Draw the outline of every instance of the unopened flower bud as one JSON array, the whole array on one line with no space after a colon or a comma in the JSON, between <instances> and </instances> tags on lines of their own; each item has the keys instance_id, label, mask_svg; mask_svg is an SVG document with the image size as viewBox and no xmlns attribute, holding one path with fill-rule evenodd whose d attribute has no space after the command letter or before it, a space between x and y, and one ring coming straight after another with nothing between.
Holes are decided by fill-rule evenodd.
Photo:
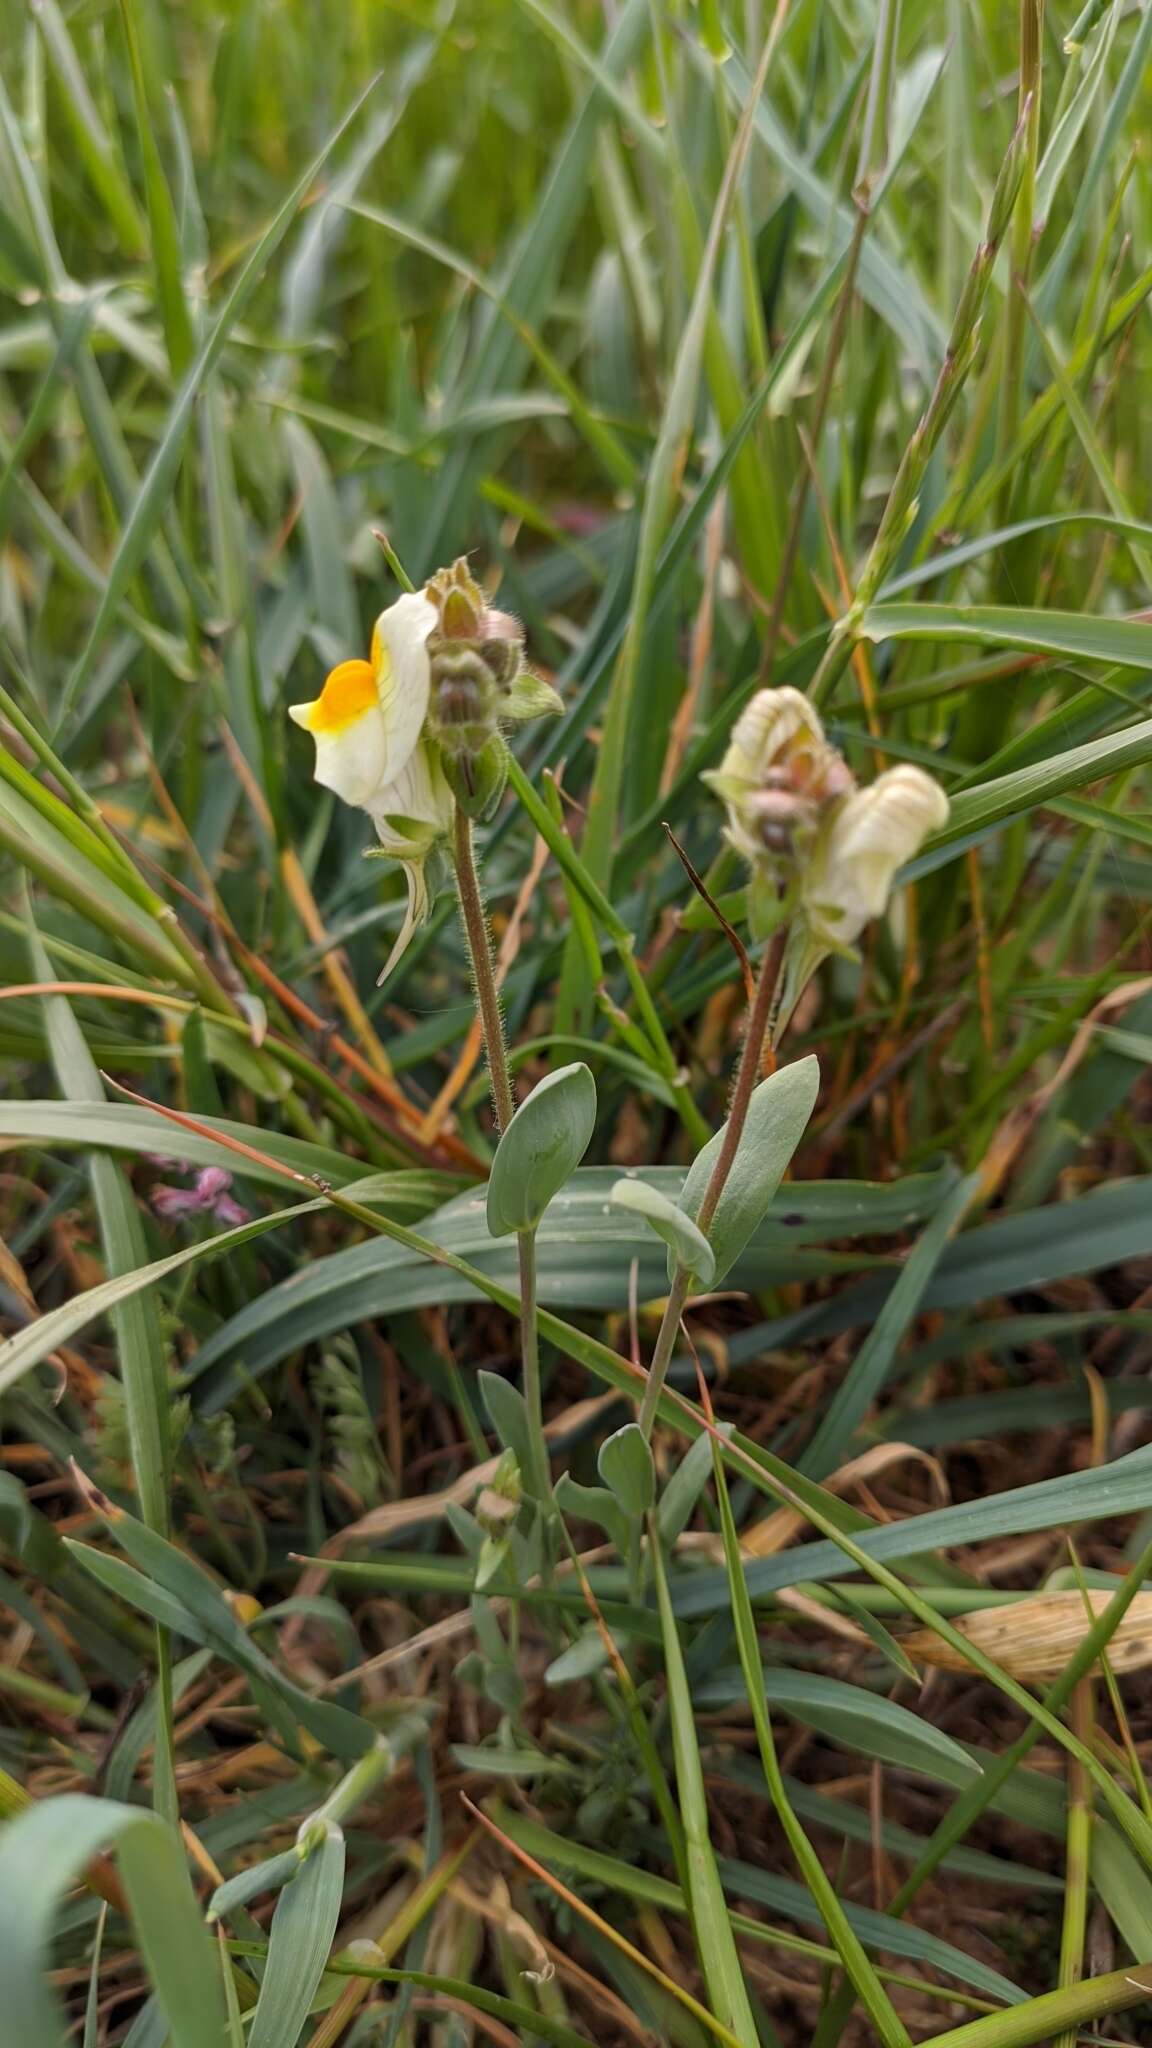
<instances>
[{"instance_id":1,"label":"unopened flower bud","mask_svg":"<svg viewBox=\"0 0 1152 2048\"><path fill-rule=\"evenodd\" d=\"M444 639L473 640L480 637L486 605L482 591L470 574L466 559L462 557L449 567L437 571L427 584L425 594L439 613L439 635Z\"/></svg>"},{"instance_id":2,"label":"unopened flower bud","mask_svg":"<svg viewBox=\"0 0 1152 2048\"><path fill-rule=\"evenodd\" d=\"M491 814L503 789L508 757L501 735L502 725L563 708L553 689L525 669L522 627L509 613L490 608L462 558L430 579L426 593L439 618L428 643L431 671L429 729L441 749L447 778L460 806L476 820Z\"/></svg>"},{"instance_id":3,"label":"unopened flower bud","mask_svg":"<svg viewBox=\"0 0 1152 2048\"><path fill-rule=\"evenodd\" d=\"M465 749L444 751L444 771L446 779L460 809L475 821L482 822L490 818L498 807L507 780L509 756L507 744L499 731L494 731L476 751Z\"/></svg>"},{"instance_id":4,"label":"unopened flower bud","mask_svg":"<svg viewBox=\"0 0 1152 2048\"><path fill-rule=\"evenodd\" d=\"M513 1451L505 1450L491 1479L478 1496L474 1510L477 1520L487 1536L496 1540L506 1535L520 1509L522 1494L521 1474L518 1461Z\"/></svg>"}]
</instances>

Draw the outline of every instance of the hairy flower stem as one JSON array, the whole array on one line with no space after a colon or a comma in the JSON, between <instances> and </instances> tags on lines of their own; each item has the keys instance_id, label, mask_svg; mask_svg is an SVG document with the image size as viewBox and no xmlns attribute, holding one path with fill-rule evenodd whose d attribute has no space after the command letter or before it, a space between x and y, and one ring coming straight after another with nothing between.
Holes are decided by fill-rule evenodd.
<instances>
[{"instance_id":1,"label":"hairy flower stem","mask_svg":"<svg viewBox=\"0 0 1152 2048\"><path fill-rule=\"evenodd\" d=\"M477 869L470 818L457 806L454 823L454 853L461 917L470 959L498 1130L503 1135L514 1113L502 1012L493 959L490 935ZM517 1231L519 1267L520 1319L523 1390L536 1470L528 1476L542 1513L550 1514L553 1506L549 1457L544 1433L537 1318L535 1230Z\"/></svg>"},{"instance_id":2,"label":"hairy flower stem","mask_svg":"<svg viewBox=\"0 0 1152 2048\"><path fill-rule=\"evenodd\" d=\"M489 929L475 860L471 820L457 807L454 822L454 857L462 922L469 953L498 1130L503 1135L514 1113L502 1014L493 961Z\"/></svg>"},{"instance_id":3,"label":"hairy flower stem","mask_svg":"<svg viewBox=\"0 0 1152 2048\"><path fill-rule=\"evenodd\" d=\"M706 1237L740 1146L753 1092L760 1078L764 1044L774 1006L789 926L782 923L766 949L757 980L721 1145L695 1220ZM689 1287L690 1274L683 1265L678 1265L669 1293L653 1353L638 1418L641 1431L650 1439Z\"/></svg>"}]
</instances>

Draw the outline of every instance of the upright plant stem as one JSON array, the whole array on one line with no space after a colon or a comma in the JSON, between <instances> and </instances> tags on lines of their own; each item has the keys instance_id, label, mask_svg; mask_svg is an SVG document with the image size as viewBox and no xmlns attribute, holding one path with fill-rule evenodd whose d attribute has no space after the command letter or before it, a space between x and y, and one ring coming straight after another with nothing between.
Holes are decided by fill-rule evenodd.
<instances>
[{"instance_id":1,"label":"upright plant stem","mask_svg":"<svg viewBox=\"0 0 1152 2048\"><path fill-rule=\"evenodd\" d=\"M788 927L782 924L768 946L763 959L750 1011L727 1119L720 1148L696 1218L699 1229L706 1237L738 1151L752 1094L760 1078L764 1044L775 995Z\"/></svg>"},{"instance_id":2,"label":"upright plant stem","mask_svg":"<svg viewBox=\"0 0 1152 2048\"><path fill-rule=\"evenodd\" d=\"M454 824L454 848L461 916L469 952L498 1129L502 1136L514 1113L503 1020L487 920L475 858L471 820L457 807ZM544 1432L537 1317L535 1230L517 1231L523 1388L536 1467L532 1478L542 1510L551 1503L550 1463Z\"/></svg>"},{"instance_id":3,"label":"upright plant stem","mask_svg":"<svg viewBox=\"0 0 1152 2048\"><path fill-rule=\"evenodd\" d=\"M1058 1988L1071 1990L1084 1976L1084 1959L1090 1879L1091 1840L1094 1821L1093 1791L1079 1759L1072 1757L1068 1763L1064 1909L1058 1970ZM1092 1678L1081 1679L1072 1697L1072 1717L1074 1729L1086 1747L1092 1744L1096 1727ZM1074 2024L1053 2038L1053 2048L1077 2048L1079 2028Z\"/></svg>"},{"instance_id":4,"label":"upright plant stem","mask_svg":"<svg viewBox=\"0 0 1152 2048\"><path fill-rule=\"evenodd\" d=\"M528 1411L531 1434L538 1470L533 1476L540 1504L547 1505L551 1500L551 1481L549 1457L544 1431L538 1336L536 1252L535 1230L517 1232L521 1308L521 1347L524 1397Z\"/></svg>"},{"instance_id":5,"label":"upright plant stem","mask_svg":"<svg viewBox=\"0 0 1152 2048\"><path fill-rule=\"evenodd\" d=\"M677 1267L668 1296L649 1367L647 1380L638 1418L640 1428L646 1438L651 1437L661 1394L678 1332L688 1291L690 1275L682 1265Z\"/></svg>"},{"instance_id":6,"label":"upright plant stem","mask_svg":"<svg viewBox=\"0 0 1152 2048\"><path fill-rule=\"evenodd\" d=\"M490 936L475 860L471 820L457 807L454 823L454 854L462 921L469 952L498 1129L502 1135L514 1112L501 1007L492 956Z\"/></svg>"},{"instance_id":7,"label":"upright plant stem","mask_svg":"<svg viewBox=\"0 0 1152 2048\"><path fill-rule=\"evenodd\" d=\"M738 1151L753 1092L760 1077L763 1049L775 998L788 927L782 924L765 952L750 1009L728 1117L719 1151L695 1220L706 1237ZM650 1438L688 1291L690 1274L682 1264L678 1266L672 1283L653 1352L638 1420L643 1434Z\"/></svg>"}]
</instances>

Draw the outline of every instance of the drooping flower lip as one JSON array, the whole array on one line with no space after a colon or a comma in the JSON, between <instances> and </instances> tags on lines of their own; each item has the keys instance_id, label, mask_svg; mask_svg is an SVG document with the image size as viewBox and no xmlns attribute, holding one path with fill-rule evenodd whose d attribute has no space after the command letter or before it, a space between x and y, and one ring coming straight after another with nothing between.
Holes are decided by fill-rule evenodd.
<instances>
[{"instance_id":1,"label":"drooping flower lip","mask_svg":"<svg viewBox=\"0 0 1152 2048\"><path fill-rule=\"evenodd\" d=\"M900 764L882 773L873 784L857 791L833 807L803 877L803 897L810 922L839 945L852 945L868 921L884 915L899 869L917 854L927 837L944 826L949 814L948 797L937 782L917 766Z\"/></svg>"}]
</instances>

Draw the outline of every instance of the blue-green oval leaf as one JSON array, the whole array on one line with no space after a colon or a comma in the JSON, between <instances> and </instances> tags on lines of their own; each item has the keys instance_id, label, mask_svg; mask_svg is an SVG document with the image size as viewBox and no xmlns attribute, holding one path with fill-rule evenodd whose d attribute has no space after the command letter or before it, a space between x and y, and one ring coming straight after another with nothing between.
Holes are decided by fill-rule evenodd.
<instances>
[{"instance_id":1,"label":"blue-green oval leaf","mask_svg":"<svg viewBox=\"0 0 1152 2048\"><path fill-rule=\"evenodd\" d=\"M737 1154L707 1233L715 1258L715 1283L720 1282L742 1252L763 1217L798 1146L815 1104L819 1086L819 1066L814 1054L779 1069L753 1091ZM681 1207L694 1221L723 1141L723 1129L702 1149L689 1170L680 1198Z\"/></svg>"},{"instance_id":2,"label":"blue-green oval leaf","mask_svg":"<svg viewBox=\"0 0 1152 2048\"><path fill-rule=\"evenodd\" d=\"M487 1217L490 1234L497 1237L535 1228L552 1198L559 1193L584 1156L593 1133L596 1111L596 1088L590 1068L580 1062L556 1070L537 1085L514 1114L497 1147L487 1191Z\"/></svg>"},{"instance_id":3,"label":"blue-green oval leaf","mask_svg":"<svg viewBox=\"0 0 1152 2048\"><path fill-rule=\"evenodd\" d=\"M600 1477L630 1521L638 1519L652 1508L655 1497L655 1475L652 1454L648 1441L637 1423L629 1422L608 1437L600 1448L597 1462Z\"/></svg>"},{"instance_id":4,"label":"blue-green oval leaf","mask_svg":"<svg viewBox=\"0 0 1152 2048\"><path fill-rule=\"evenodd\" d=\"M675 1261L686 1269L698 1285L705 1288L711 1285L715 1268L715 1260L712 1248L691 1217L659 1190L639 1180L623 1178L612 1187L610 1199L614 1205L640 1215L668 1245Z\"/></svg>"}]
</instances>

